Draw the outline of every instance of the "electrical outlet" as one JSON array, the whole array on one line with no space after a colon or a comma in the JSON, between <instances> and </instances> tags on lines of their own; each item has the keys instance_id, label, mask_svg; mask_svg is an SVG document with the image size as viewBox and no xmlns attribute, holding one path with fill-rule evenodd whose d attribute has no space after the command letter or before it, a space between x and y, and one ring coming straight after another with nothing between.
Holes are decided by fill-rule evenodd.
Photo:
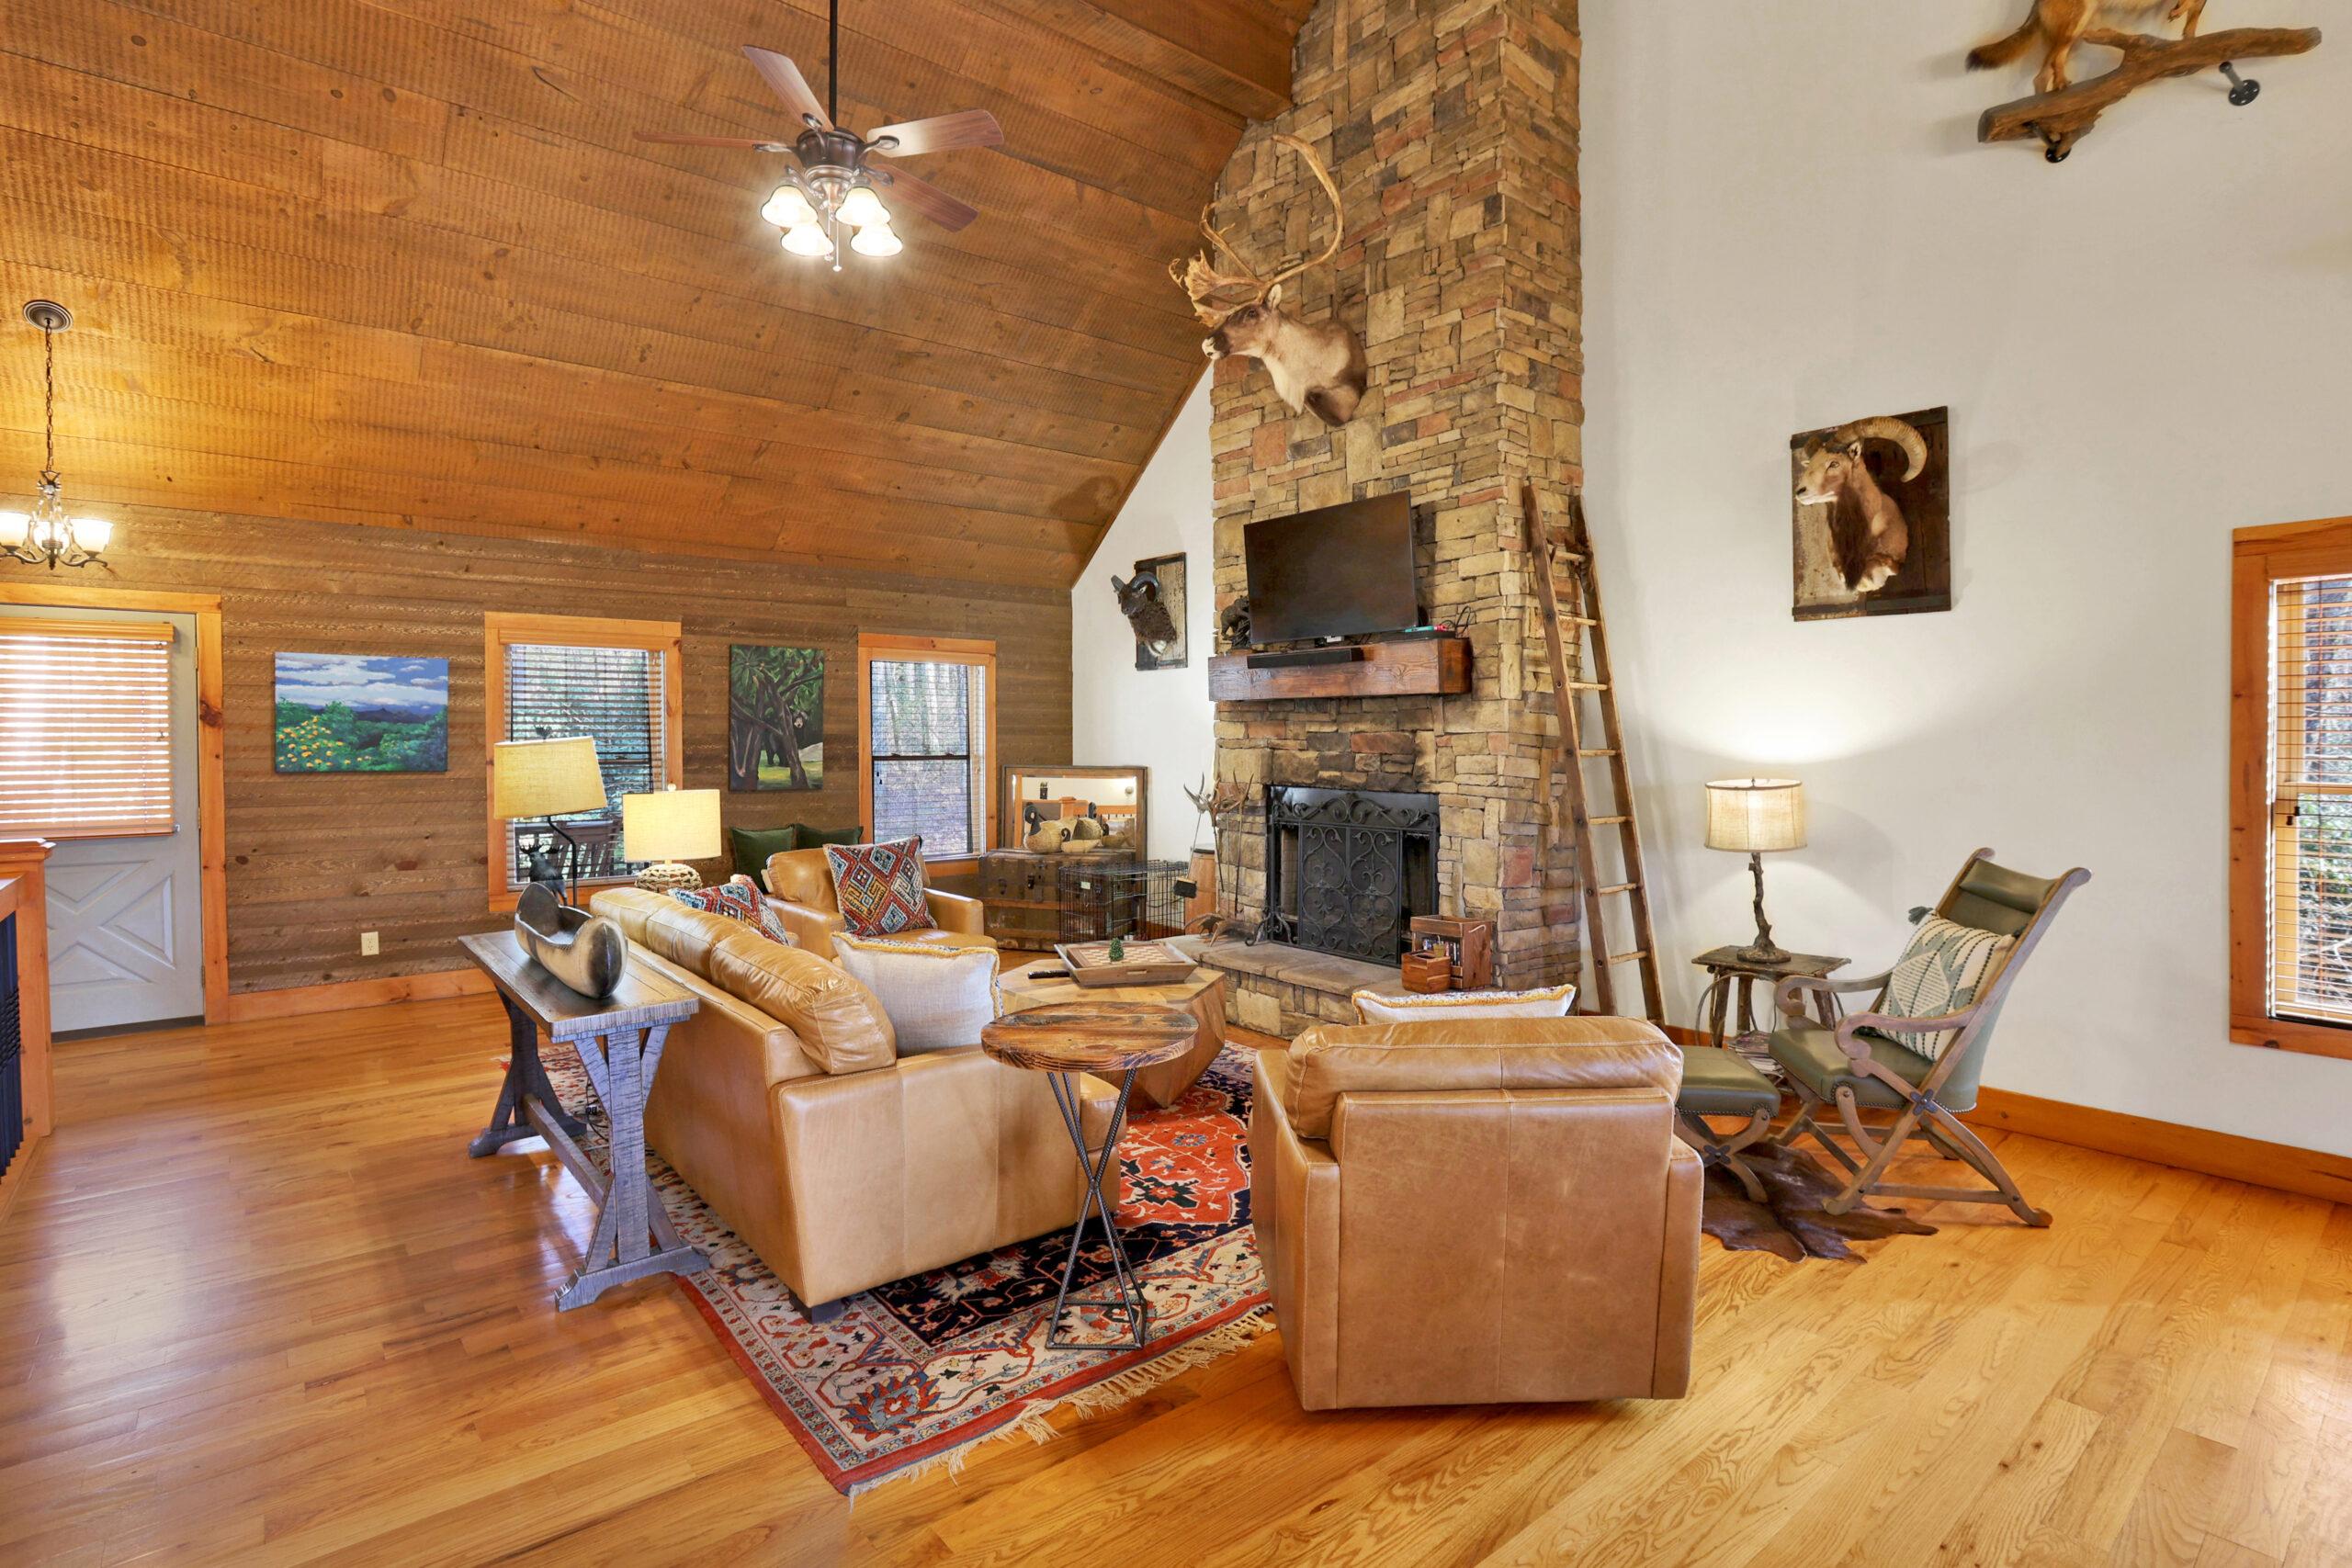
<instances>
[{"instance_id":1,"label":"electrical outlet","mask_svg":"<svg viewBox=\"0 0 2352 1568\"><path fill-rule=\"evenodd\" d=\"M359 948L362 956L379 956L379 933L373 930L360 932Z\"/></svg>"}]
</instances>

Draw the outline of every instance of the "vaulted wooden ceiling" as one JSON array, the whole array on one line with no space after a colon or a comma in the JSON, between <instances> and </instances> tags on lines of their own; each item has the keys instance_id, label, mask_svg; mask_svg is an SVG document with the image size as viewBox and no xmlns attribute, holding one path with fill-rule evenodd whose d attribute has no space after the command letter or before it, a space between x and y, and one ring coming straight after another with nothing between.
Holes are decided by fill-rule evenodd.
<instances>
[{"instance_id":1,"label":"vaulted wooden ceiling","mask_svg":"<svg viewBox=\"0 0 2352 1568\"><path fill-rule=\"evenodd\" d=\"M847 257L842 273L784 254L756 210L776 180L778 155L639 144L633 130L787 135L788 117L740 51L753 43L792 55L822 95L825 0L11 0L0 6L0 494L28 492L40 456L40 339L16 308L35 296L66 302L78 323L58 344L60 458L70 497L469 533L537 535L1031 582L1072 581L1202 367L1198 328L1166 276L1245 122L1286 102L1292 43L1311 0L843 0L841 118L858 129L971 107L996 114L1006 145L909 159L907 167L984 212L955 235L909 216L896 258Z\"/></svg>"}]
</instances>

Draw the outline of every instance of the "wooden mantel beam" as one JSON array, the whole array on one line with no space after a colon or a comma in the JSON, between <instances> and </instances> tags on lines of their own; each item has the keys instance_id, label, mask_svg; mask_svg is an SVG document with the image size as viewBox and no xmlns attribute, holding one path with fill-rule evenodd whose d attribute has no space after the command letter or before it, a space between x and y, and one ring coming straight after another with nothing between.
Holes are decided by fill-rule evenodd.
<instances>
[{"instance_id":1,"label":"wooden mantel beam","mask_svg":"<svg viewBox=\"0 0 2352 1568\"><path fill-rule=\"evenodd\" d=\"M1979 138L1982 143L2039 136L2044 142L2049 162L2060 162L2105 111L2142 85L2163 77L2186 75L2239 60L2301 54L2317 47L2323 35L2315 28L2234 28L2177 40L2103 29L2085 33L2083 41L2121 50L2123 60L2112 70L2052 93L2039 94L1988 108L1980 118Z\"/></svg>"}]
</instances>

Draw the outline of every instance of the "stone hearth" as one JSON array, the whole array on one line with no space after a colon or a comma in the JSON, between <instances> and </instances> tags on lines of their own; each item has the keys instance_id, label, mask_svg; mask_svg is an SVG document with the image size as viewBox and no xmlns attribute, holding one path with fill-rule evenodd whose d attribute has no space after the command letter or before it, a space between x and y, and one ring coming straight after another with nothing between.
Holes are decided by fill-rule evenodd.
<instances>
[{"instance_id":1,"label":"stone hearth","mask_svg":"<svg viewBox=\"0 0 2352 1568\"><path fill-rule=\"evenodd\" d=\"M1438 805L1436 912L1496 921L1498 983L1517 987L1573 978L1577 966L1577 869L1568 848L1547 846L1548 778L1556 735L1517 499L1528 479L1555 509L1581 477L1576 12L1559 0L1473 0L1440 6L1402 0L1323 0L1299 35L1293 108L1250 131L1224 174L1216 220L1249 254L1272 265L1316 251L1329 233L1328 209L1303 162L1268 137L1286 130L1313 143L1341 186L1348 233L1335 261L1286 285L1286 298L1308 321L1338 315L1363 334L1371 382L1356 418L1336 430L1281 404L1263 368L1237 359L1218 363L1212 389L1218 609L1245 597L1244 525L1365 495L1410 491L1423 601L1472 643L1473 688L1467 694L1222 703L1217 715L1217 776L1256 803L1220 822L1218 852L1237 890L1229 912L1254 923L1268 903L1267 786L1432 794ZM1292 977L1234 967L1235 1018L1261 993L1293 1018L1317 1016Z\"/></svg>"},{"instance_id":2,"label":"stone hearth","mask_svg":"<svg viewBox=\"0 0 2352 1568\"><path fill-rule=\"evenodd\" d=\"M1317 1023L1354 1023L1356 1015L1350 997L1357 989L1396 990L1398 981L1398 969L1269 942L1252 945L1231 940L1210 943L1201 951L1200 962L1225 973L1227 1018L1242 1027L1290 1038Z\"/></svg>"}]
</instances>

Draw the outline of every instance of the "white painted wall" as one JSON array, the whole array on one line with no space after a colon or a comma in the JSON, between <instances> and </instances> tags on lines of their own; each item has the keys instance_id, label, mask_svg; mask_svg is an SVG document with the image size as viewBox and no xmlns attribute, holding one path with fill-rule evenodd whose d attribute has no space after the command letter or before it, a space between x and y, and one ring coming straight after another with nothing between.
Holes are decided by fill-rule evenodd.
<instances>
[{"instance_id":1,"label":"white painted wall","mask_svg":"<svg viewBox=\"0 0 2352 1568\"><path fill-rule=\"evenodd\" d=\"M1202 377L1072 592L1073 759L1079 764L1138 764L1149 770L1148 852L1153 858L1185 860L1193 846L1196 817L1183 789L1214 775L1214 713L1207 695L1206 661L1215 648L1209 378ZM1187 554L1189 657L1184 668L1149 671L1135 670L1133 632L1118 610L1109 579L1129 575L1135 561L1178 551Z\"/></svg>"},{"instance_id":2,"label":"white painted wall","mask_svg":"<svg viewBox=\"0 0 2352 1568\"><path fill-rule=\"evenodd\" d=\"M2352 36L2298 59L2250 62L2266 91L2251 107L2228 107L2213 77L2154 84L2112 111L2064 165L1973 140L1979 110L2030 89L2019 72L1964 74L1961 54L2021 17L2027 0L1809 0L1805 6L1586 0L1583 94L1589 492L1675 996L1686 1012L1695 992L1684 956L1748 933L1745 859L1701 847L1701 783L1715 775L1782 769L1805 780L1814 812L1810 847L1768 862L1769 900L1782 943L1883 967L1905 940L1904 909L1931 900L1973 846L2030 871L2093 870L2013 993L1990 1058L1987 1081L2017 1090L2336 1153L2352 1152L2352 1064L2230 1045L2225 1035L2226 622L2231 529L2352 512ZM1799 626L1791 621L1787 436L1848 417L1948 403L1953 409L1955 611ZM2312 0L2233 0L2208 12L2208 28L2341 21Z\"/></svg>"}]
</instances>

